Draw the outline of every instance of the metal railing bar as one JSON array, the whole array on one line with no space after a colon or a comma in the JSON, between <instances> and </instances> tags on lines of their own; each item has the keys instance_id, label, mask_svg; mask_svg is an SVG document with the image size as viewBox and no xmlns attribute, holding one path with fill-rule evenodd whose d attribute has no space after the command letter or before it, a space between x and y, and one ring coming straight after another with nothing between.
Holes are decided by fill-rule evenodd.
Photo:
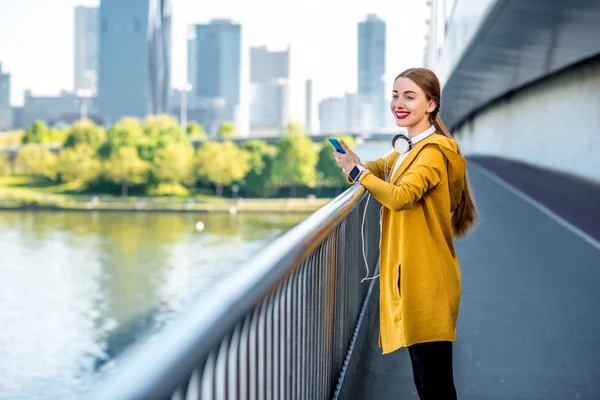
<instances>
[{"instance_id":1,"label":"metal railing bar","mask_svg":"<svg viewBox=\"0 0 600 400\"><path fill-rule=\"evenodd\" d=\"M90 399L123 399L168 398L183 380L188 379L194 367L210 353L247 313L268 295L272 295L272 288L292 274L302 262L340 223L345 224L345 218L364 196L365 192L363 186L357 185L347 190L278 239L274 244L268 247L227 280L226 284L218 285L211 294L211 300L200 298L191 301L184 312L177 318L153 341L134 346L125 356L118 372L110 375L110 379L103 381L101 390L90 393ZM303 322L299 345L302 353L298 363L304 384L311 379L308 369L311 355L307 353L305 344L307 323L315 316L307 307L312 299L306 297L309 291L307 287L310 278L308 266L300 266L300 289L297 294L302 305L298 315ZM301 394L302 388L297 386L296 393ZM259 358L266 356L259 353ZM134 380L137 385L130 385ZM346 334L340 336L345 339Z\"/></svg>"}]
</instances>

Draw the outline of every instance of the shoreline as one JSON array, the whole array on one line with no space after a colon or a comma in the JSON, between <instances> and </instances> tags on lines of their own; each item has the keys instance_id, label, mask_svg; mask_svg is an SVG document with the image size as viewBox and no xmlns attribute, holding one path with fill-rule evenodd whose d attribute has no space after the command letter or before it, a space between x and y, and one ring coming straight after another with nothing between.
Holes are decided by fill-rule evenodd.
<instances>
[{"instance_id":1,"label":"shoreline","mask_svg":"<svg viewBox=\"0 0 600 400\"><path fill-rule=\"evenodd\" d=\"M312 213L329 203L333 198L317 198L313 196L288 198L227 198L219 197L201 198L194 196L186 197L138 196L125 198L112 196L105 198L92 194L83 194L79 195L56 193L49 193L33 189L28 189L0 186L0 211L54 211L87 212L91 211L106 212L136 212L223 213L235 214L240 213Z\"/></svg>"},{"instance_id":2,"label":"shoreline","mask_svg":"<svg viewBox=\"0 0 600 400\"><path fill-rule=\"evenodd\" d=\"M69 204L62 205L50 204L37 204L14 202L17 204L4 204L0 198L0 212L21 211L56 211L79 212L130 212L193 213L200 214L219 213L223 214L256 213L313 213L328 203L331 199L324 199L312 202L293 200L286 204L285 200L278 202L268 201L262 202L255 200L249 203L203 203L188 205L179 203L154 205L150 204L116 204L112 206L101 204L82 203L77 205Z\"/></svg>"},{"instance_id":3,"label":"shoreline","mask_svg":"<svg viewBox=\"0 0 600 400\"><path fill-rule=\"evenodd\" d=\"M209 209L191 209L153 208L142 208L138 209L134 208L82 208L66 207L38 206L34 207L30 206L22 206L10 207L0 206L0 212L23 211L34 212L38 211L42 212L47 211L82 212L115 212L122 213L126 212L149 213L175 213L206 214L216 213L225 214L232 214L271 213L288 213L309 214L316 211L321 207L316 207L313 209L282 209L271 208L257 209L237 209L234 213L229 210L221 209L207 210Z\"/></svg>"}]
</instances>

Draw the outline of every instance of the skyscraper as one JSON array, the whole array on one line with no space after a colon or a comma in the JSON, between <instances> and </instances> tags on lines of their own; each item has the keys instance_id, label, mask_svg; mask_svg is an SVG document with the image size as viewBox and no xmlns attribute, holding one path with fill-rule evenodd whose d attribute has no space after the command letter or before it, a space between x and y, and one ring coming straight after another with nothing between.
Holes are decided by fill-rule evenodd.
<instances>
[{"instance_id":1,"label":"skyscraper","mask_svg":"<svg viewBox=\"0 0 600 400\"><path fill-rule=\"evenodd\" d=\"M171 59L171 27L172 7L171 0L150 0L149 19L148 42L150 55L148 61L148 68L149 106L150 113L155 114L170 113Z\"/></svg>"},{"instance_id":2,"label":"skyscraper","mask_svg":"<svg viewBox=\"0 0 600 400\"><path fill-rule=\"evenodd\" d=\"M366 19L358 24L358 90L357 94L358 98L361 129L375 129L382 128L385 124L386 107L385 102L385 86L384 77L385 73L386 23L374 14L368 14Z\"/></svg>"},{"instance_id":3,"label":"skyscraper","mask_svg":"<svg viewBox=\"0 0 600 400\"><path fill-rule=\"evenodd\" d=\"M100 7L99 60L98 100L100 112L110 124L124 116L143 117L147 115L169 112L170 68L171 41L170 25L171 9L170 0L101 0Z\"/></svg>"},{"instance_id":4,"label":"skyscraper","mask_svg":"<svg viewBox=\"0 0 600 400\"><path fill-rule=\"evenodd\" d=\"M312 101L313 94L312 83L312 79L307 79L305 85L305 91L306 101L305 108L306 115L305 119L306 131L308 133L313 133L314 128L313 126L312 115L313 99Z\"/></svg>"},{"instance_id":5,"label":"skyscraper","mask_svg":"<svg viewBox=\"0 0 600 400\"><path fill-rule=\"evenodd\" d=\"M282 132L286 127L289 121L289 76L290 50L289 46L285 51L270 51L264 46L250 48L250 78L251 82L250 117L250 130L254 133L273 133Z\"/></svg>"},{"instance_id":6,"label":"skyscraper","mask_svg":"<svg viewBox=\"0 0 600 400\"><path fill-rule=\"evenodd\" d=\"M0 130L7 130L12 128L12 109L10 103L10 74L3 72L2 68L2 64L0 61Z\"/></svg>"},{"instance_id":7,"label":"skyscraper","mask_svg":"<svg viewBox=\"0 0 600 400\"><path fill-rule=\"evenodd\" d=\"M228 121L237 122L237 114L240 103L241 69L241 26L233 21L225 19L216 19L207 24L200 24L192 26L188 40L188 81L192 86L192 93L195 97L206 100L205 104L219 103L224 106L218 118L222 121Z\"/></svg>"},{"instance_id":8,"label":"skyscraper","mask_svg":"<svg viewBox=\"0 0 600 400\"><path fill-rule=\"evenodd\" d=\"M319 111L320 131L321 133L336 134L342 133L345 129L346 122L345 107L345 102L343 97L329 97L322 100L319 104Z\"/></svg>"},{"instance_id":9,"label":"skyscraper","mask_svg":"<svg viewBox=\"0 0 600 400\"><path fill-rule=\"evenodd\" d=\"M96 93L97 87L98 53L98 8L91 8L80 6L75 8L74 23L74 90L91 90L92 95Z\"/></svg>"}]
</instances>

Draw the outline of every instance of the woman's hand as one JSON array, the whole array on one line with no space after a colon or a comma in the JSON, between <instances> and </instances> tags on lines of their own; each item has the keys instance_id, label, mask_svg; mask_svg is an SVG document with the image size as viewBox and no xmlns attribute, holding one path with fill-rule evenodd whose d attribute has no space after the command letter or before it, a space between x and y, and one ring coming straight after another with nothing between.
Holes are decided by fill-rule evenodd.
<instances>
[{"instance_id":1,"label":"woman's hand","mask_svg":"<svg viewBox=\"0 0 600 400\"><path fill-rule=\"evenodd\" d=\"M345 141L340 141L340 144L346 153L347 154L343 154L339 152L334 150L333 154L338 164L342 169L347 176L353 168L357 165L362 165L360 159L357 154L352 151L348 147L344 142Z\"/></svg>"}]
</instances>

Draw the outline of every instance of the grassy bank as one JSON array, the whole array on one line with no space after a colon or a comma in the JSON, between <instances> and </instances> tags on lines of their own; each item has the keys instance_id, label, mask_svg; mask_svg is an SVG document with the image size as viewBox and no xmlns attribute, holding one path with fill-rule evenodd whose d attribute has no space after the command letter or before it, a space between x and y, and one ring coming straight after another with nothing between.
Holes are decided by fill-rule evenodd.
<instances>
[{"instance_id":1,"label":"grassy bank","mask_svg":"<svg viewBox=\"0 0 600 400\"><path fill-rule=\"evenodd\" d=\"M77 187L72 185L41 185L27 177L0 177L0 209L74 210L105 211L149 211L194 212L225 212L229 213L246 212L313 212L327 203L332 199L230 199L202 194L192 194L188 197L168 196L142 197L129 196L125 197L106 195L80 194Z\"/></svg>"}]
</instances>

